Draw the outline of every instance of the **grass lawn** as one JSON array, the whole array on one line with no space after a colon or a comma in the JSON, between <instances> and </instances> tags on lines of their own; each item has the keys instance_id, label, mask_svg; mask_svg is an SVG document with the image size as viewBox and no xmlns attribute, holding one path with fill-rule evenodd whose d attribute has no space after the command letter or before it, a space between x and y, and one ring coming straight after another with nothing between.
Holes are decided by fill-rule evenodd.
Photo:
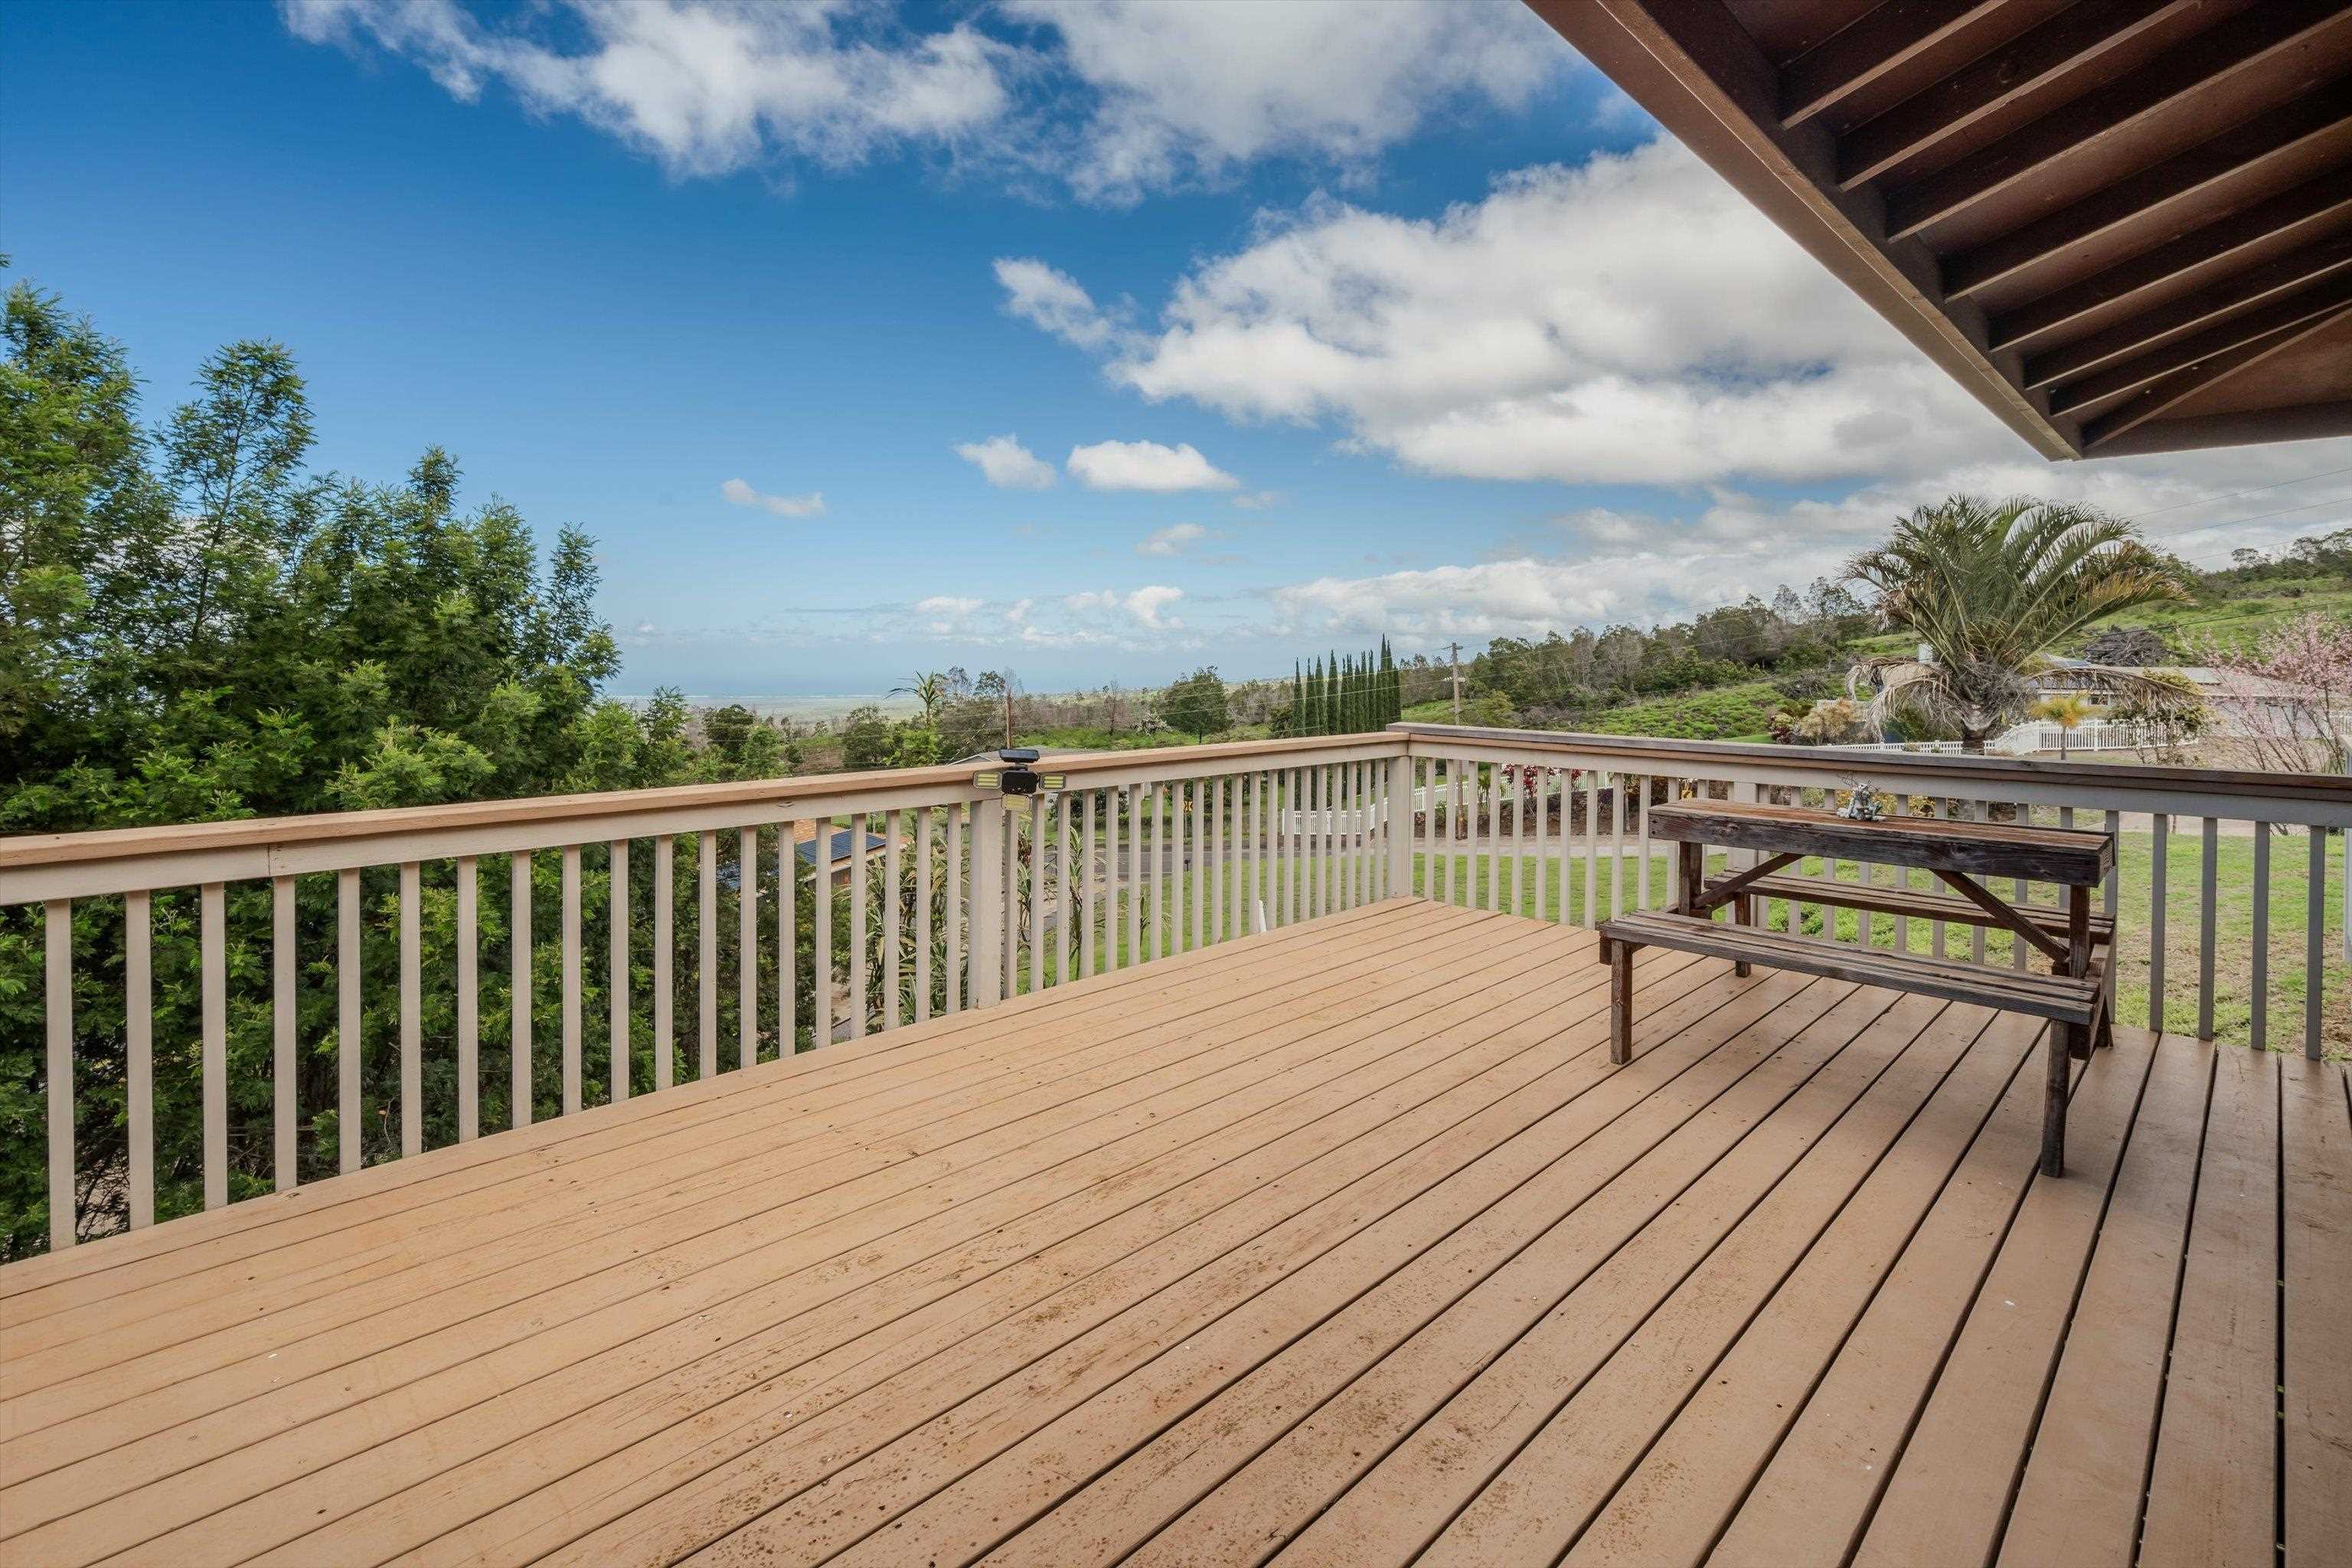
<instances>
[{"instance_id":1,"label":"grass lawn","mask_svg":"<svg viewBox=\"0 0 2352 1568\"><path fill-rule=\"evenodd\" d=\"M2299 1049L2306 993L2305 971L2308 839L2298 832L2271 839L2267 1045ZM2216 841L2215 1037L2247 1044L2252 1037L2254 839L2222 837ZM2164 1029L2196 1032L2200 955L2201 841L2193 824L2168 837ZM2152 833L2119 835L2123 894L2118 911L2118 1019L2135 1026L2149 1023ZM2352 1055L2352 969L2342 958L2344 903L2341 845L2331 845L2324 895L2326 930L2322 1036L2329 1056ZM1502 860L1502 907L1549 920L1558 918L1560 892L1556 864L1546 867L1538 908L1532 857L1520 860L1515 883L1510 857ZM1452 857L1453 900L1487 904L1489 873L1483 856L1475 869L1459 854ZM1807 935L1823 935L1823 918L1834 913L1839 938L1854 940L1863 913L1806 906L1800 929ZM1570 918L1580 921L1586 914L1586 862L1579 857L1568 866ZM1976 953L1979 932L1952 925L1944 931L1944 952L1957 958ZM1608 918L1616 884L1609 857L1601 857L1595 892L1598 918ZM2013 963L2012 939L2006 932L1983 932L1983 955L1996 965ZM1663 907L1668 899L1669 863L1662 853L1651 868L1652 907ZM1927 922L1911 921L1906 930L1910 950L1925 954L1936 950L1936 933ZM1895 945L1893 916L1870 915L1872 944L1890 950ZM1636 907L1637 860L1628 857L1622 871L1625 907ZM1789 930L1790 907L1776 900L1769 915L1773 930ZM1416 857L1415 891L1427 891L1430 857ZM1855 881L1859 868L1848 862L1839 868L1840 880ZM1822 862L1808 859L1802 869L1818 875Z\"/></svg>"},{"instance_id":2,"label":"grass lawn","mask_svg":"<svg viewBox=\"0 0 2352 1568\"><path fill-rule=\"evenodd\" d=\"M1138 894L1144 901L1139 914L1143 946L1151 957L1189 951L1193 944L1192 907L1195 879L1204 878L1201 868L1162 878L1158 901L1160 921L1153 923L1153 902L1146 890ZM1103 970L1124 967L1130 962L1127 921L1129 889L1098 889L1094 918L1097 968ZM1211 927L1212 916L1224 915L1223 941L1248 931L1253 917L1245 907L1239 931L1229 923L1231 890L1223 874L1216 879L1217 907L1202 912L1204 947L1220 940ZM1275 887L1263 863L1253 863L1269 928L1285 923L1276 906ZM1050 930L1045 962L1045 984L1056 984L1061 971L1061 946ZM1020 960L1018 990L1030 990L1034 982L1031 955L1025 945ZM1334 862L1327 858L1316 863L1318 876L1329 874ZM1072 946L1081 913L1074 903ZM1229 865L1220 869L1229 876L1235 868ZM1151 940L1155 931L1160 937L1157 947ZM1287 870L1281 887L1287 889Z\"/></svg>"},{"instance_id":3,"label":"grass lawn","mask_svg":"<svg viewBox=\"0 0 2352 1568\"><path fill-rule=\"evenodd\" d=\"M2215 1034L2228 1043L2250 1044L2252 1030L2254 840L2223 837L2216 844ZM2304 968L2307 839L2297 833L2272 839L2268 1046L2299 1048L2305 996ZM2168 838L2166 976L2162 1026L2183 1034L2197 1030L2201 933L2199 913L2202 845L2194 824ZM2136 1027L2149 1023L2151 833L2119 835L2123 895L2119 910L2118 1018ZM2352 969L2342 959L2344 895L2341 846L2331 846L2324 899L2327 943L2324 966L2323 1038L2329 1056L2352 1055ZM1538 898L1534 857L1501 859L1501 908L1551 921L1559 918L1561 889L1556 859L1544 864ZM1185 952L1192 942L1190 907L1196 870L1168 879L1160 891L1166 951ZM1097 900L1097 949L1101 968L1122 967L1129 962L1124 889ZM1953 958L1981 952L1994 965L2014 962L2009 934L1949 925L1943 933L1943 950ZM1618 874L1605 855L1600 859L1593 913L1607 919L1621 875L1626 908L1637 907L1638 860L1629 855ZM1451 856L1452 901L1487 907L1489 860ZM1822 935L1824 916L1834 912L1841 939L1854 939L1862 913L1805 906L1800 930ZM1566 890L1572 921L1585 919L1587 863L1580 855L1569 864ZM1663 909L1669 896L1670 861L1662 851L1650 862L1651 906ZM1926 922L1910 921L1906 931L1910 950L1925 954L1937 951L1936 932ZM1428 877L1446 858L1415 855L1412 891L1434 896ZM1870 915L1872 944L1890 950L1895 944L1893 916ZM1060 973L1059 943L1049 942L1044 965L1049 985ZM1776 900L1768 914L1772 929L1788 930L1790 907ZM1271 923L1279 923L1262 865L1260 887ZM1028 990L1034 978L1024 952L1019 988ZM1853 881L1858 869L1849 862L1839 867L1840 880ZM1822 863L1811 859L1802 869L1818 875ZM1114 906L1107 930L1100 905ZM1710 871L1724 868L1720 856L1710 858Z\"/></svg>"}]
</instances>

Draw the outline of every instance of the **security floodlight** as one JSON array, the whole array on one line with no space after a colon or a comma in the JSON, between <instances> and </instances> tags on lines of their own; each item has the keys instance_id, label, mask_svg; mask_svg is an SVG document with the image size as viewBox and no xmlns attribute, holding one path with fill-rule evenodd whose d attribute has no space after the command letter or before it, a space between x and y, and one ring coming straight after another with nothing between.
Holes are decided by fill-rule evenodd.
<instances>
[{"instance_id":1,"label":"security floodlight","mask_svg":"<svg viewBox=\"0 0 2352 1568\"><path fill-rule=\"evenodd\" d=\"M1006 748L997 753L1008 766L976 773L973 783L979 788L998 791L1007 796L1026 796L1058 794L1066 784L1066 776L1060 773L1039 774L1029 766L1042 755L1036 748Z\"/></svg>"}]
</instances>

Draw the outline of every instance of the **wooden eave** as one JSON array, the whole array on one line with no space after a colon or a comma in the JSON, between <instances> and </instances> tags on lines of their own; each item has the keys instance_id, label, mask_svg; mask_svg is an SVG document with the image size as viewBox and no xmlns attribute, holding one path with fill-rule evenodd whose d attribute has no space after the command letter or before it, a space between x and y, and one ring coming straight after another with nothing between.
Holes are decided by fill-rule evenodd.
<instances>
[{"instance_id":1,"label":"wooden eave","mask_svg":"<svg viewBox=\"0 0 2352 1568\"><path fill-rule=\"evenodd\" d=\"M2037 450L2053 460L2352 434L2352 0L1527 0L1580 53Z\"/></svg>"}]
</instances>

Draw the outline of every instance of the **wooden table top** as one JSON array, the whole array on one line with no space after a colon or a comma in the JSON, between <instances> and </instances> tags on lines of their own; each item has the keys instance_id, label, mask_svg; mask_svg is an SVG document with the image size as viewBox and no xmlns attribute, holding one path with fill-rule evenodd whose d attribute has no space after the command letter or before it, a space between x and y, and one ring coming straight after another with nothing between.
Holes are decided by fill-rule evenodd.
<instances>
[{"instance_id":1,"label":"wooden table top","mask_svg":"<svg viewBox=\"0 0 2352 1568\"><path fill-rule=\"evenodd\" d=\"M1794 853L2087 887L2101 882L2115 865L2114 839L2105 832L1914 816L1858 820L1808 808L1742 802L1685 800L1650 808L1649 829L1654 837L1778 853Z\"/></svg>"}]
</instances>

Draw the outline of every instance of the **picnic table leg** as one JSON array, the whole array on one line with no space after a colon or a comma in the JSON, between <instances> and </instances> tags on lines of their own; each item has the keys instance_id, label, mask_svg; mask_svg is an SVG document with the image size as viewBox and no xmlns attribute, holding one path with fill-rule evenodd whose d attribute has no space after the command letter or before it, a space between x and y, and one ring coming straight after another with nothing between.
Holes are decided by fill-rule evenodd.
<instances>
[{"instance_id":1,"label":"picnic table leg","mask_svg":"<svg viewBox=\"0 0 2352 1568\"><path fill-rule=\"evenodd\" d=\"M2053 1179L2064 1176L2064 1147L2069 1089L2071 1085L2072 1034L2080 1026L2053 1022L2047 1030L2045 1106L2040 1171Z\"/></svg>"},{"instance_id":2,"label":"picnic table leg","mask_svg":"<svg viewBox=\"0 0 2352 1568\"><path fill-rule=\"evenodd\" d=\"M2076 885L2069 889L2068 924L2069 928L2068 975L2079 979L2088 975L2091 952L2089 937L2090 888ZM2089 1059L2095 1029L2089 1026L2068 1025L2068 1052L2076 1059Z\"/></svg>"},{"instance_id":3,"label":"picnic table leg","mask_svg":"<svg viewBox=\"0 0 2352 1568\"><path fill-rule=\"evenodd\" d=\"M1610 1058L1612 1065L1622 1065L1630 1061L1633 994L1632 962L1634 945L1620 940L1604 940L1604 957L1611 968L1611 1039Z\"/></svg>"},{"instance_id":4,"label":"picnic table leg","mask_svg":"<svg viewBox=\"0 0 2352 1568\"><path fill-rule=\"evenodd\" d=\"M1736 896L1733 901L1733 916L1735 923L1743 926L1752 925L1754 911L1749 894L1742 893ZM1735 961L1734 975L1744 978L1752 975L1752 964L1745 961Z\"/></svg>"}]
</instances>

